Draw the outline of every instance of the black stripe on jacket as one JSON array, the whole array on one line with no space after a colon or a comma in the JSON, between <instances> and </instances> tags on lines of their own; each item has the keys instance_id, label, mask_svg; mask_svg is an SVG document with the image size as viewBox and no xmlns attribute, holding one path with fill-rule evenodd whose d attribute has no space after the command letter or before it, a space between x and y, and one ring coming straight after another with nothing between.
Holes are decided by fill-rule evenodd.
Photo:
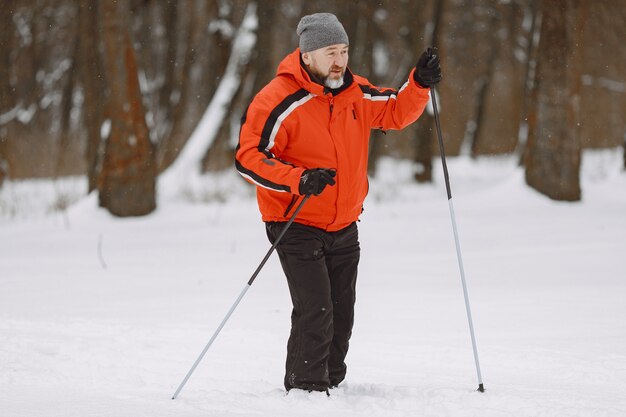
<instances>
[{"instance_id":1,"label":"black stripe on jacket","mask_svg":"<svg viewBox=\"0 0 626 417\"><path fill-rule=\"evenodd\" d=\"M275 183L268 180L258 175L254 172L246 168L236 159L236 168L240 173L244 174L249 177L257 183L267 188L279 191L283 191L291 193L291 189L289 186Z\"/></svg>"},{"instance_id":2,"label":"black stripe on jacket","mask_svg":"<svg viewBox=\"0 0 626 417\"><path fill-rule=\"evenodd\" d=\"M391 89L379 90L376 89L366 85L363 85L359 84L359 86L361 90L364 94L369 94L372 96L387 96L396 95L398 94L398 90Z\"/></svg>"},{"instance_id":3,"label":"black stripe on jacket","mask_svg":"<svg viewBox=\"0 0 626 417\"><path fill-rule=\"evenodd\" d=\"M307 96L310 93L304 89L300 89L284 98L270 113L265 123L260 137L260 141L257 149L269 159L275 160L283 164L292 166L294 165L275 157L267 148L269 145L272 132L279 118L291 105ZM236 169L241 173L249 177L257 183L267 188L282 191L291 192L291 188L286 185L278 184L260 176L253 171L246 168L236 159ZM241 129L246 122L249 105L241 119ZM240 143L237 147L239 150Z\"/></svg>"},{"instance_id":4,"label":"black stripe on jacket","mask_svg":"<svg viewBox=\"0 0 626 417\"><path fill-rule=\"evenodd\" d=\"M258 147L260 151L264 151L269 144L271 134L280 116L294 103L306 97L309 93L306 89L301 89L284 98L271 112L263 128L261 135L260 142Z\"/></svg>"}]
</instances>

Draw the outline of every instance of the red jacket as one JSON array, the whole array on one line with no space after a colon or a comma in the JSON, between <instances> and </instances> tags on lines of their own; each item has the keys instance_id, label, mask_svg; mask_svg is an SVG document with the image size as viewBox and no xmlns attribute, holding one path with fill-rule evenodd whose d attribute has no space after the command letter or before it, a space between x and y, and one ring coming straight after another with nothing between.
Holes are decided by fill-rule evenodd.
<instances>
[{"instance_id":1,"label":"red jacket","mask_svg":"<svg viewBox=\"0 0 626 417\"><path fill-rule=\"evenodd\" d=\"M366 79L346 71L344 87L334 95L325 87L312 81L300 61L300 50L296 49L281 62L275 78L256 95L243 117L236 157L236 166L241 175L257 186L257 198L263 221L287 221L300 196L298 190L301 174L307 168L331 168L336 170L335 185L326 187L319 196L311 196L294 221L329 231L337 231L357 220L362 211L362 205L368 191L367 171L370 130L374 128L386 130L403 128L416 120L422 113L429 99L429 90L420 87L413 79L412 74L400 90L375 87Z\"/></svg>"}]
</instances>

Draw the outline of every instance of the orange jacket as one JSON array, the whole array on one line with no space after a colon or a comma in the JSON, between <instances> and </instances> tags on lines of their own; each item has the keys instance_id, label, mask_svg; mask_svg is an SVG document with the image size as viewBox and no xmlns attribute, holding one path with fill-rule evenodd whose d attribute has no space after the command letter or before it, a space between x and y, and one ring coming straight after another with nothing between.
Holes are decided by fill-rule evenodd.
<instances>
[{"instance_id":1,"label":"orange jacket","mask_svg":"<svg viewBox=\"0 0 626 417\"><path fill-rule=\"evenodd\" d=\"M368 189L367 170L370 129L400 129L415 121L422 113L429 99L429 90L420 87L413 79L412 74L400 90L378 88L370 84L368 80L346 71L344 87L334 96L326 87L312 81L300 61L300 50L296 49L281 62L275 78L256 95L243 117L236 157L236 167L242 176L257 186L257 198L263 221L287 221L300 197L298 191L301 174L307 168L331 168L336 170L335 185L326 187L320 195L311 197L297 216L296 222L330 231L337 231L358 220Z\"/></svg>"}]
</instances>

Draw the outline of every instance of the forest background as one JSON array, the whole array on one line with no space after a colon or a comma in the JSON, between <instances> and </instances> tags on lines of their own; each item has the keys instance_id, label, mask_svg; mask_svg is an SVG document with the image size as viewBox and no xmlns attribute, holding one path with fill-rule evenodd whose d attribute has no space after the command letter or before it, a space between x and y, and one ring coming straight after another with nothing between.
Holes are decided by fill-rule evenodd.
<instances>
[{"instance_id":1,"label":"forest background","mask_svg":"<svg viewBox=\"0 0 626 417\"><path fill-rule=\"evenodd\" d=\"M98 191L100 204L118 217L150 214L156 206L157 178L175 163L209 108L213 110L209 137L197 156L202 173L232 170L240 120L251 98L271 79L280 60L298 45L295 28L302 15L320 11L334 12L344 24L350 39L350 69L377 85L398 88L404 83L419 55L427 46L436 45L441 56L444 79L438 89L447 154L484 155L517 154L525 170L528 185L555 200L581 200L579 169L582 149L626 147L626 51L622 45L626 35L626 0L431 0L341 1L267 0L94 1L56 0L3 0L0 10L0 182L30 178L88 177L90 191ZM373 132L370 149L370 175L375 175L378 158L383 155L414 160L415 181L432 181L432 160L439 157L431 113L425 113L418 123L400 132Z\"/></svg>"}]
</instances>

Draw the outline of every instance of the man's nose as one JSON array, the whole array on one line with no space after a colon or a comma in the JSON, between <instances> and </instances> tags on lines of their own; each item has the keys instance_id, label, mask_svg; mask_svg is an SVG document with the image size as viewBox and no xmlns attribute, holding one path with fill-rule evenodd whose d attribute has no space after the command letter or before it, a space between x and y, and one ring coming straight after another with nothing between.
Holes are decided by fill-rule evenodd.
<instances>
[{"instance_id":1,"label":"man's nose","mask_svg":"<svg viewBox=\"0 0 626 417\"><path fill-rule=\"evenodd\" d=\"M333 60L333 65L336 66L340 67L344 67L346 63L346 58L342 57L338 57Z\"/></svg>"}]
</instances>

